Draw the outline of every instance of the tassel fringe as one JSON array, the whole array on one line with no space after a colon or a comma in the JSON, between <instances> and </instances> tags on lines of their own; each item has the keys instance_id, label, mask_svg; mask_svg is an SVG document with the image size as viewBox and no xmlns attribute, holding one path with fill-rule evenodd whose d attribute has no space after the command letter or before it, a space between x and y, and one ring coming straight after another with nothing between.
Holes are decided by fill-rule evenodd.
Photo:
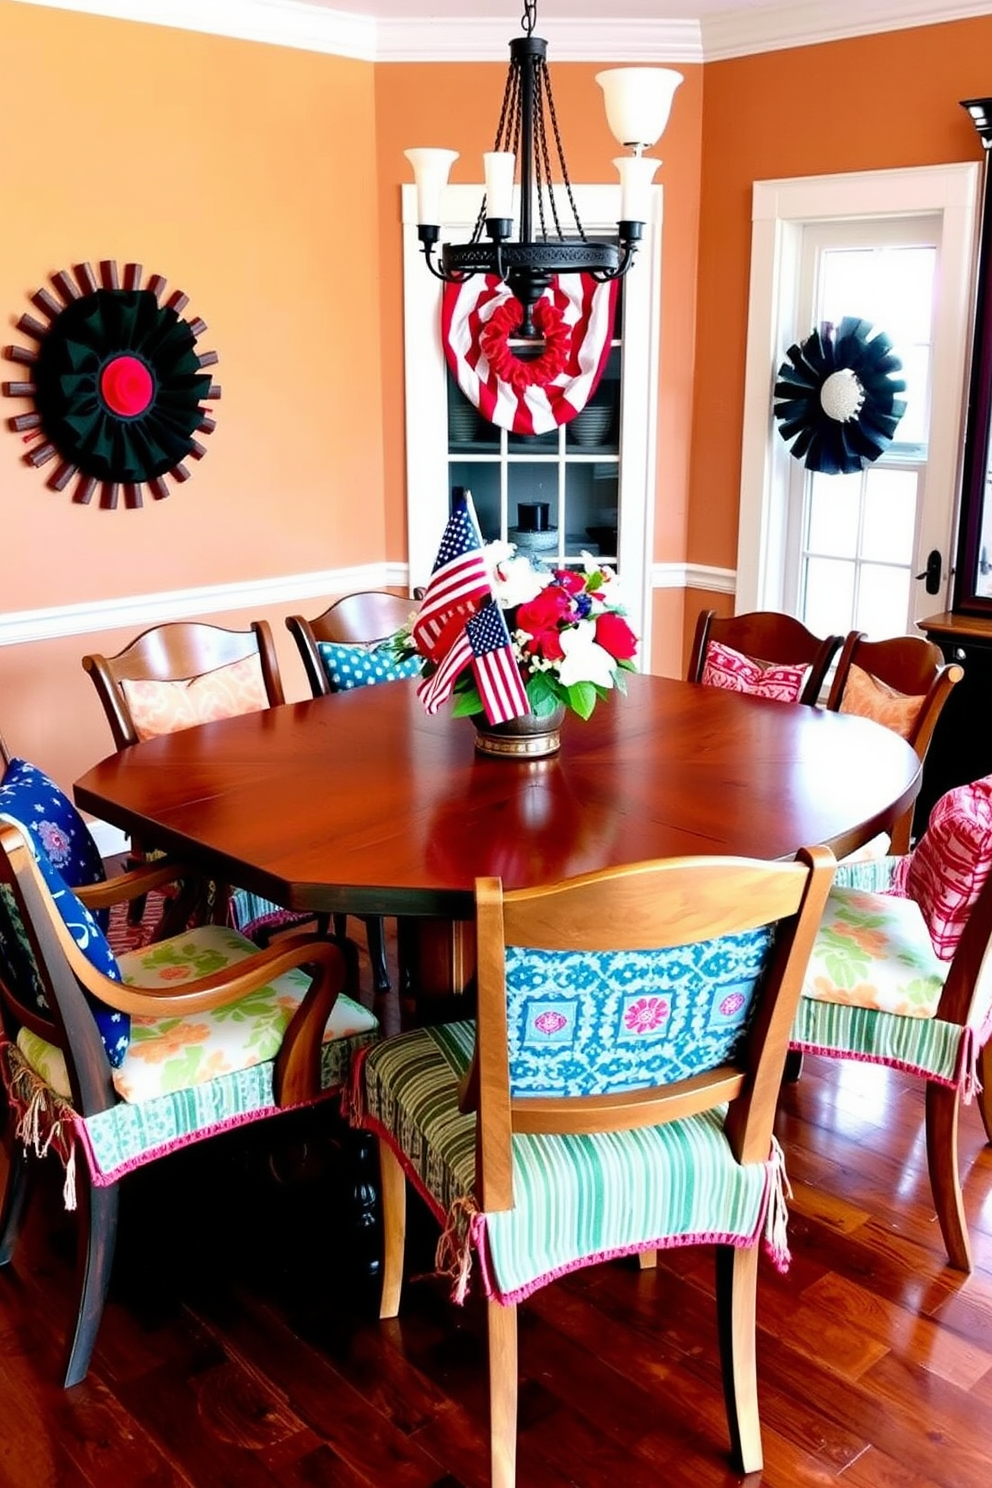
<instances>
[{"instance_id":1,"label":"tassel fringe","mask_svg":"<svg viewBox=\"0 0 992 1488\"><path fill-rule=\"evenodd\" d=\"M77 1114L68 1102L43 1081L25 1061L14 1044L6 1042L0 1044L0 1072L15 1121L15 1138L41 1159L52 1150L64 1166L63 1200L66 1210L76 1209L76 1132Z\"/></svg>"},{"instance_id":2,"label":"tassel fringe","mask_svg":"<svg viewBox=\"0 0 992 1488\"><path fill-rule=\"evenodd\" d=\"M443 1232L438 1242L435 1258L436 1273L449 1279L452 1285L452 1300L458 1304L464 1303L467 1293L472 1269L472 1240L473 1222L478 1212L475 1202L471 1198L463 1197L454 1201L449 1211Z\"/></svg>"},{"instance_id":3,"label":"tassel fringe","mask_svg":"<svg viewBox=\"0 0 992 1488\"><path fill-rule=\"evenodd\" d=\"M765 1223L764 1241L767 1252L778 1270L784 1273L791 1263L787 1232L788 1220L787 1199L792 1199L793 1193L786 1170L784 1152L777 1138L773 1134L769 1168L769 1192Z\"/></svg>"}]
</instances>

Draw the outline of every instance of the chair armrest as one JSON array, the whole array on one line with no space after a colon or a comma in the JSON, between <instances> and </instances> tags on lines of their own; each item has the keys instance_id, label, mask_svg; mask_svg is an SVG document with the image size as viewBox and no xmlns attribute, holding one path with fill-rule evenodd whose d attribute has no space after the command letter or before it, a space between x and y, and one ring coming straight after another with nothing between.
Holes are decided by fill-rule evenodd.
<instances>
[{"instance_id":1,"label":"chair armrest","mask_svg":"<svg viewBox=\"0 0 992 1488\"><path fill-rule=\"evenodd\" d=\"M189 879L202 879L202 873L190 865L167 859L158 859L122 873L100 883L80 886L73 891L82 903L90 910L108 908L140 897L161 886Z\"/></svg>"}]
</instances>

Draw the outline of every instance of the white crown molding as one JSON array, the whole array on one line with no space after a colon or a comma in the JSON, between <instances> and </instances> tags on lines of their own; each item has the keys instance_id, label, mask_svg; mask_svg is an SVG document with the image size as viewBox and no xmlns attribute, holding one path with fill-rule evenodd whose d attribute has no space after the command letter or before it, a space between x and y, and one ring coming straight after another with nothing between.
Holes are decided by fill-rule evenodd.
<instances>
[{"instance_id":1,"label":"white crown molding","mask_svg":"<svg viewBox=\"0 0 992 1488\"><path fill-rule=\"evenodd\" d=\"M407 584L407 564L384 562L250 581L146 594L49 608L0 613L0 646L18 645L122 628L137 628L214 613L242 610L339 595L368 588L405 588Z\"/></svg>"},{"instance_id":2,"label":"white crown molding","mask_svg":"<svg viewBox=\"0 0 992 1488\"><path fill-rule=\"evenodd\" d=\"M615 19L539 19L539 33L549 44L549 58L554 62L576 62L701 63L703 59L699 22L692 20ZM376 59L383 62L474 61L508 62L508 45L517 32L505 18L465 18L441 21L418 18L379 21Z\"/></svg>"},{"instance_id":3,"label":"white crown molding","mask_svg":"<svg viewBox=\"0 0 992 1488\"><path fill-rule=\"evenodd\" d=\"M653 590L672 589L695 589L716 593L736 594L736 570L695 564L657 563L651 567L651 586Z\"/></svg>"},{"instance_id":4,"label":"white crown molding","mask_svg":"<svg viewBox=\"0 0 992 1488\"><path fill-rule=\"evenodd\" d=\"M775 50L818 44L842 39L964 19L992 14L990 0L792 0L778 4L708 16L701 21L703 59L708 62Z\"/></svg>"},{"instance_id":5,"label":"white crown molding","mask_svg":"<svg viewBox=\"0 0 992 1488\"><path fill-rule=\"evenodd\" d=\"M561 61L699 63L992 14L992 0L788 0L776 4L708 16L700 20L653 20L625 18L541 18L540 31L550 43L552 58ZM440 20L429 14L398 19L359 15L330 7L316 0L139 0L15 0L31 4L378 62L467 61L505 61L511 31L505 18L469 17Z\"/></svg>"}]
</instances>

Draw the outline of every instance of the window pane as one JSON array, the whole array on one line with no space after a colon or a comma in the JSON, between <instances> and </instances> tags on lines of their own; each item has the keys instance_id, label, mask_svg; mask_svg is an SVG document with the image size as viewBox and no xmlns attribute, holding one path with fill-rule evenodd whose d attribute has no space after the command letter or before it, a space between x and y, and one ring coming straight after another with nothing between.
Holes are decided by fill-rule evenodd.
<instances>
[{"instance_id":1,"label":"window pane","mask_svg":"<svg viewBox=\"0 0 992 1488\"><path fill-rule=\"evenodd\" d=\"M929 342L931 334L932 283L936 256L933 247L917 248L889 248L879 250L877 257L877 281L873 302L877 322L893 339L905 343Z\"/></svg>"},{"instance_id":2,"label":"window pane","mask_svg":"<svg viewBox=\"0 0 992 1488\"><path fill-rule=\"evenodd\" d=\"M804 623L818 635L848 631L852 626L855 573L855 563L821 558L809 558L806 565L805 584L805 601L802 612Z\"/></svg>"},{"instance_id":3,"label":"window pane","mask_svg":"<svg viewBox=\"0 0 992 1488\"><path fill-rule=\"evenodd\" d=\"M862 538L862 556L866 559L908 565L912 562L916 521L917 472L874 467L866 472L864 524Z\"/></svg>"},{"instance_id":4,"label":"window pane","mask_svg":"<svg viewBox=\"0 0 992 1488\"><path fill-rule=\"evenodd\" d=\"M860 472L849 476L830 476L814 472L809 479L809 520L807 547L810 552L830 556L855 558L857 551L860 499L862 476Z\"/></svg>"},{"instance_id":5,"label":"window pane","mask_svg":"<svg viewBox=\"0 0 992 1488\"><path fill-rule=\"evenodd\" d=\"M926 345L900 345L895 348L903 364L901 376L906 383L906 391L898 395L906 404L906 410L896 428L893 438L895 444L925 445L927 441L930 413L927 394L929 386L930 364L930 347Z\"/></svg>"},{"instance_id":6,"label":"window pane","mask_svg":"<svg viewBox=\"0 0 992 1488\"><path fill-rule=\"evenodd\" d=\"M873 249L849 250L825 250L820 261L820 285L818 321L827 320L837 324L846 315L867 315L872 297L871 293Z\"/></svg>"},{"instance_id":7,"label":"window pane","mask_svg":"<svg viewBox=\"0 0 992 1488\"><path fill-rule=\"evenodd\" d=\"M863 564L861 570L855 620L855 627L866 632L870 639L881 639L906 632L909 610L909 597L910 573L908 569L892 568L869 564Z\"/></svg>"}]
</instances>

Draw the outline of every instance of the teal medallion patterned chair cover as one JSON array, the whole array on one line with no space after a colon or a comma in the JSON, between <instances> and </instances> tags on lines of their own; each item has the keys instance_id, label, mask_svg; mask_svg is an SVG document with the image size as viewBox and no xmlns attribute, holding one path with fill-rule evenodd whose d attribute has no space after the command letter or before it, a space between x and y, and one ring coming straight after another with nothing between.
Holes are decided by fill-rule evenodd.
<instances>
[{"instance_id":1,"label":"teal medallion patterned chair cover","mask_svg":"<svg viewBox=\"0 0 992 1488\"><path fill-rule=\"evenodd\" d=\"M0 1266L12 1258L25 1208L25 1157L55 1151L65 1166L65 1205L79 1210L79 1304L64 1377L67 1387L86 1375L99 1324L113 1255L121 1176L176 1149L290 1107L321 1100L347 1087L352 1056L378 1038L377 1020L340 990L355 974L337 943L297 931L263 951L230 927L210 923L115 957L101 930L70 889L40 871L22 827L0 819L0 1070L7 1097L7 1181L0 1207ZM121 879L120 899L159 888L174 870L152 864ZM121 1020L112 1046L97 1024L100 1008Z\"/></svg>"},{"instance_id":2,"label":"teal medallion patterned chair cover","mask_svg":"<svg viewBox=\"0 0 992 1488\"><path fill-rule=\"evenodd\" d=\"M933 808L927 830L911 855L838 866L808 970L791 1038L794 1051L887 1064L926 1079L926 1128L928 1167L936 1212L951 1265L966 1272L973 1268L960 1182L957 1142L958 1106L977 1095L986 1133L992 1141L992 969L988 964L992 922L992 776L949 792Z\"/></svg>"},{"instance_id":3,"label":"teal medallion patterned chair cover","mask_svg":"<svg viewBox=\"0 0 992 1488\"><path fill-rule=\"evenodd\" d=\"M608 1258L699 1242L716 1245L728 1416L735 1457L747 1472L761 1468L761 1446L753 1356L758 1243L763 1238L778 1264L788 1263L780 1156L771 1127L789 1030L834 865L831 853L817 848L786 864L734 859L680 859L609 870L546 887L503 893L499 879L477 880L478 1020L419 1029L382 1042L356 1060L351 1118L379 1136L385 1229L382 1317L395 1316L400 1300L406 1178L412 1182L443 1226L437 1268L451 1276L455 1301L465 1297L474 1258L488 1304L492 1484L507 1488L516 1480L516 1303L564 1272Z\"/></svg>"}]
</instances>

